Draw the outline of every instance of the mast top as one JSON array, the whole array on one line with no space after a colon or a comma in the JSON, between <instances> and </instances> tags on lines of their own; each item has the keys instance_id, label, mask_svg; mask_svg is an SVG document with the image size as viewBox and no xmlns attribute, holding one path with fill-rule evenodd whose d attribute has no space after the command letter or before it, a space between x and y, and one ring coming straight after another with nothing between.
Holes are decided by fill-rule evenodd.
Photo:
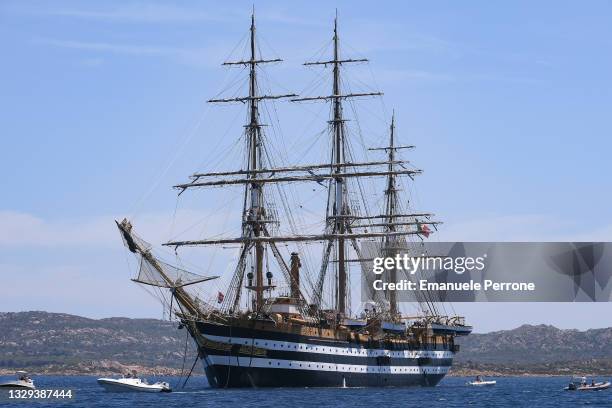
<instances>
[{"instance_id":1,"label":"mast top","mask_svg":"<svg viewBox=\"0 0 612 408\"><path fill-rule=\"evenodd\" d=\"M336 39L337 37L337 29L338 11L336 7L335 11L334 28L334 35Z\"/></svg>"}]
</instances>

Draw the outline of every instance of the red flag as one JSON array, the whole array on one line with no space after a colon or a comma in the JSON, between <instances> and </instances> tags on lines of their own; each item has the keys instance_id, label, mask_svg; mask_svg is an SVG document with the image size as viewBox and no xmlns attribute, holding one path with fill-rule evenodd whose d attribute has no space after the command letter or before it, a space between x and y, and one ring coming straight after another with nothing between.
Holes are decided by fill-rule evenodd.
<instances>
[{"instance_id":1,"label":"red flag","mask_svg":"<svg viewBox=\"0 0 612 408\"><path fill-rule=\"evenodd\" d=\"M420 233L426 237L427 238L428 238L431 232L431 230L428 226L427 224L423 224L419 223L418 226L419 233Z\"/></svg>"},{"instance_id":2,"label":"red flag","mask_svg":"<svg viewBox=\"0 0 612 408\"><path fill-rule=\"evenodd\" d=\"M224 294L220 292L218 292L217 299L218 303L222 303L224 299Z\"/></svg>"}]
</instances>

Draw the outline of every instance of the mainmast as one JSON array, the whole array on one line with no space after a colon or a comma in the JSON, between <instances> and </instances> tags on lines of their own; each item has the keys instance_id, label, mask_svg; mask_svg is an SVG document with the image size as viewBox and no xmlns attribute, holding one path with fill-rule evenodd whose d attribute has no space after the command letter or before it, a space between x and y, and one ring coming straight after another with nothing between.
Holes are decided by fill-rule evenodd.
<instances>
[{"instance_id":1,"label":"mainmast","mask_svg":"<svg viewBox=\"0 0 612 408\"><path fill-rule=\"evenodd\" d=\"M334 149L333 153L336 165L334 182L335 196L335 201L333 207L333 216L343 215L347 215L344 203L344 178L340 175L344 158L344 151L342 107L340 98L334 98L333 107L333 119L332 124L334 139ZM338 268L338 286L337 309L339 313L343 315L346 313L347 267L345 260L345 241L342 236L345 232L346 220L339 217L335 219L337 233L341 236L338 240L337 252ZM334 21L334 36L333 40L334 44L333 95L340 95L340 69L337 24L337 16Z\"/></svg>"},{"instance_id":2,"label":"mainmast","mask_svg":"<svg viewBox=\"0 0 612 408\"><path fill-rule=\"evenodd\" d=\"M346 261L346 241L345 234L350 231L349 209L346 203L347 190L343 170L345 162L346 141L342 105L343 99L361 96L378 96L383 94L378 92L355 94L342 94L341 85L341 67L343 63L360 62L367 62L367 59L341 59L339 45L338 22L337 14L334 23L333 50L333 59L326 61L308 62L303 65L332 65L333 71L332 95L325 97L314 97L295 99L299 101L320 100L330 100L332 104L332 117L330 121L333 139L332 147L332 162L335 166L332 172L333 178L330 183L329 195L329 202L326 219L328 228L332 227L330 233L338 237L334 240L329 241L324 252L322 265L317 286L317 292L321 291L331 251L335 243L337 267L336 308L337 312L343 316L347 314L347 281L348 265ZM320 303L320 293L316 293L314 304ZM353 239L353 245L357 251L357 244Z\"/></svg>"}]
</instances>

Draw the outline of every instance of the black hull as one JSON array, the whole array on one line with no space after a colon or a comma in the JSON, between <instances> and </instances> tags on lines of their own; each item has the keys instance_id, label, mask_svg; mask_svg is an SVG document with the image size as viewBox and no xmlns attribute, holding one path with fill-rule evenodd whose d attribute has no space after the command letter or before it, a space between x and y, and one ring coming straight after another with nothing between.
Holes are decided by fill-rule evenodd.
<instances>
[{"instance_id":1,"label":"black hull","mask_svg":"<svg viewBox=\"0 0 612 408\"><path fill-rule=\"evenodd\" d=\"M446 374L413 375L415 374L397 375L370 374L327 372L266 368L239 367L223 365L207 366L205 372L212 388L248 388L271 387L391 387L436 386Z\"/></svg>"},{"instance_id":2,"label":"black hull","mask_svg":"<svg viewBox=\"0 0 612 408\"><path fill-rule=\"evenodd\" d=\"M272 387L385 387L436 386L451 368L453 354L448 348L435 347L413 348L389 348L381 344L356 344L343 341L333 341L305 336L206 323L198 323L189 330L196 341L210 386L215 388Z\"/></svg>"}]
</instances>

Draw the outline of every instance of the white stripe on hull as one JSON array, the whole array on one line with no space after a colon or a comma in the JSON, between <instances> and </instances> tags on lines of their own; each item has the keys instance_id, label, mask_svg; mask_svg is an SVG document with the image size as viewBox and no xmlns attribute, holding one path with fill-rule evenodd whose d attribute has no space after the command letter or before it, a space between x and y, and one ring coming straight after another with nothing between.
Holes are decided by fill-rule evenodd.
<instances>
[{"instance_id":1,"label":"white stripe on hull","mask_svg":"<svg viewBox=\"0 0 612 408\"><path fill-rule=\"evenodd\" d=\"M257 358L216 355L208 355L203 359L205 366L211 365L238 366L242 367L265 368L302 370L327 371L352 373L375 374L447 374L451 366L374 366L362 365L342 364L315 362L275 359Z\"/></svg>"},{"instance_id":2,"label":"white stripe on hull","mask_svg":"<svg viewBox=\"0 0 612 408\"><path fill-rule=\"evenodd\" d=\"M455 354L451 351L403 350L367 349L359 347L350 346L346 348L342 347L326 346L315 344L301 343L252 338L231 337L203 334L204 337L210 340L230 344L237 344L262 348L271 350L286 351L295 351L307 353L312 353L334 355L342 355L360 357L374 357L385 356L397 358L431 358L435 359L446 358L453 358Z\"/></svg>"}]
</instances>

